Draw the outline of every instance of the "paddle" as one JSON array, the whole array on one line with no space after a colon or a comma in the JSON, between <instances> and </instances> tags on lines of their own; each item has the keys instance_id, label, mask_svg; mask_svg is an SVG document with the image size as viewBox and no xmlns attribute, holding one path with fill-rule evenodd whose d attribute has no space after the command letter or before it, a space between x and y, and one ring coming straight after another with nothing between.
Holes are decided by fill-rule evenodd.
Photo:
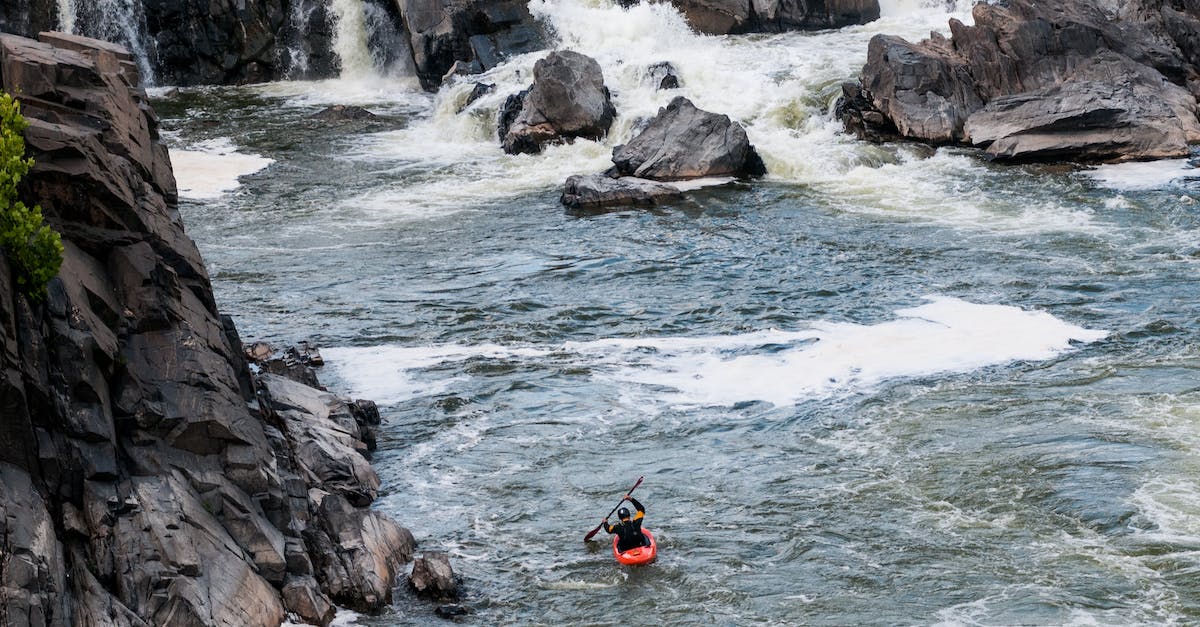
<instances>
[{"instance_id":1,"label":"paddle","mask_svg":"<svg viewBox=\"0 0 1200 627\"><path fill-rule=\"evenodd\" d=\"M600 530L603 526L603 522L584 536L584 541L586 542L591 540ZM642 482L645 476L641 476L637 481L626 493L626 495L630 495ZM624 501L624 499L621 500L605 518L611 517Z\"/></svg>"}]
</instances>

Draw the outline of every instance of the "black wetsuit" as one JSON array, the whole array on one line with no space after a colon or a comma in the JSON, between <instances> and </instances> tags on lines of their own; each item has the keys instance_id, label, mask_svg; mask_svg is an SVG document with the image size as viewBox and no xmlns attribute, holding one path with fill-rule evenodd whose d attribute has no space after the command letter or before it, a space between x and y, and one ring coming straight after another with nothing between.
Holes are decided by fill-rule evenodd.
<instances>
[{"instance_id":1,"label":"black wetsuit","mask_svg":"<svg viewBox=\"0 0 1200 627\"><path fill-rule=\"evenodd\" d=\"M620 522L616 525L610 525L605 521L604 530L610 534L615 534L619 536L617 550L621 552L641 546L645 546L649 544L647 537L642 533L641 528L645 510L641 503L632 497L628 500L635 506L636 514L629 520Z\"/></svg>"}]
</instances>

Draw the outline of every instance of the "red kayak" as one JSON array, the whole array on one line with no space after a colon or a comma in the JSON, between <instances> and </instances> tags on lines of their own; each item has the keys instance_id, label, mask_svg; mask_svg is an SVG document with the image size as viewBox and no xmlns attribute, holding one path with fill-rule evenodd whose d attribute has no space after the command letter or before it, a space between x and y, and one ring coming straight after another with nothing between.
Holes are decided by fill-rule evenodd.
<instances>
[{"instance_id":1,"label":"red kayak","mask_svg":"<svg viewBox=\"0 0 1200 627\"><path fill-rule=\"evenodd\" d=\"M649 542L648 546L636 547L622 552L618 552L618 536L613 536L612 548L615 559L621 564L630 565L642 565L647 564L655 560L657 552L657 548L656 541L649 530L642 529L642 533L645 535Z\"/></svg>"}]
</instances>

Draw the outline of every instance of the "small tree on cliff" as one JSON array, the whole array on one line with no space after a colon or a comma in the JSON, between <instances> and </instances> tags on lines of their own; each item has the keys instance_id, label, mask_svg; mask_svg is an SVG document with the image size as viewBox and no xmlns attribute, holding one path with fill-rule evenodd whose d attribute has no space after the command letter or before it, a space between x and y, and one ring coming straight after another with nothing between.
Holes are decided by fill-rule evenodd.
<instances>
[{"instance_id":1,"label":"small tree on cliff","mask_svg":"<svg viewBox=\"0 0 1200 627\"><path fill-rule=\"evenodd\" d=\"M57 274L62 262L63 247L60 235L44 223L40 206L28 207L18 199L17 186L34 162L24 157L25 145L22 133L29 124L20 113L20 104L8 94L0 92L0 244L14 268L18 285L30 298L39 299L45 296L47 283Z\"/></svg>"}]
</instances>

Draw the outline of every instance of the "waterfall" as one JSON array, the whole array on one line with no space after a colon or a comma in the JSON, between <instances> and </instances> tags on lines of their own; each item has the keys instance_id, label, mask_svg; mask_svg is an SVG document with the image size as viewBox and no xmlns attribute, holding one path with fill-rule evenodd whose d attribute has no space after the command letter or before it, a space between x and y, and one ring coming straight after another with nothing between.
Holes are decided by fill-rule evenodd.
<instances>
[{"instance_id":1,"label":"waterfall","mask_svg":"<svg viewBox=\"0 0 1200 627\"><path fill-rule=\"evenodd\" d=\"M342 78L365 78L376 74L376 65L368 45L368 36L366 14L363 0L331 0L330 7L334 26L331 46L340 61L341 73Z\"/></svg>"},{"instance_id":2,"label":"waterfall","mask_svg":"<svg viewBox=\"0 0 1200 627\"><path fill-rule=\"evenodd\" d=\"M65 32L95 38L120 44L128 48L135 58L145 84L154 85L154 75L152 61L153 45L147 31L145 17L140 0L58 0L59 28Z\"/></svg>"},{"instance_id":3,"label":"waterfall","mask_svg":"<svg viewBox=\"0 0 1200 627\"><path fill-rule=\"evenodd\" d=\"M57 5L58 25L59 31L71 33L75 32L75 9L73 0L58 0Z\"/></svg>"},{"instance_id":4,"label":"waterfall","mask_svg":"<svg viewBox=\"0 0 1200 627\"><path fill-rule=\"evenodd\" d=\"M301 0L293 4L288 27L281 36L280 58L290 79L300 79L336 75L349 79L367 79L387 75L413 75L410 45L399 24L399 17L387 8L387 0Z\"/></svg>"}]
</instances>

